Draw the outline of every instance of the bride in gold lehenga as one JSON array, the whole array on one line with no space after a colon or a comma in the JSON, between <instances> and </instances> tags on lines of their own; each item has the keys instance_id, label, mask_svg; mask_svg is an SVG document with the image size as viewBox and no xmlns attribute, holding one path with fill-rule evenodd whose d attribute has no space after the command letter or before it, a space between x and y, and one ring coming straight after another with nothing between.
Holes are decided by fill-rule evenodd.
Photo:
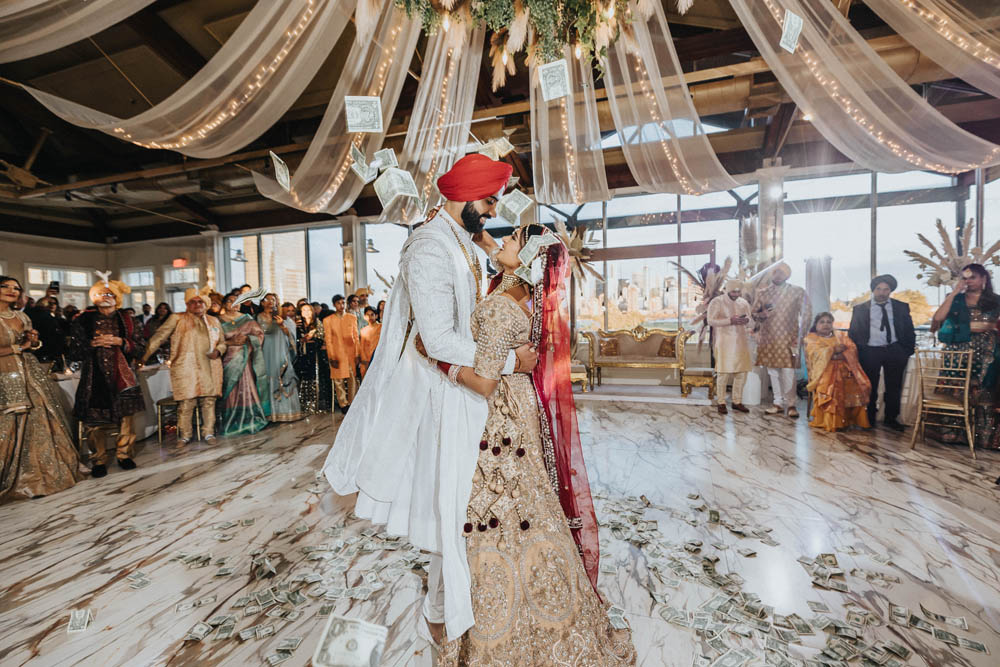
<instances>
[{"instance_id":1,"label":"bride in gold lehenga","mask_svg":"<svg viewBox=\"0 0 1000 667\"><path fill-rule=\"evenodd\" d=\"M54 384L45 370L28 350L37 349L40 343L28 317L12 308L21 297L23 291L19 282L12 277L0 276L0 467L0 501L48 495L71 487L80 479L78 455L65 414L56 397Z\"/></svg>"},{"instance_id":2,"label":"bride in gold lehenga","mask_svg":"<svg viewBox=\"0 0 1000 667\"><path fill-rule=\"evenodd\" d=\"M569 379L569 331L560 296L568 259L566 249L551 232L536 224L518 229L492 259L505 272L472 315L472 331L477 343L474 369L438 364L453 380L487 397L489 410L464 526L475 623L463 636L439 648L438 665L540 666L565 665L602 667L635 664L635 653L628 630L613 631L604 604L595 591L599 551L596 520L580 447ZM500 375L510 350L529 340L538 346L539 362L534 374Z\"/></svg>"}]
</instances>

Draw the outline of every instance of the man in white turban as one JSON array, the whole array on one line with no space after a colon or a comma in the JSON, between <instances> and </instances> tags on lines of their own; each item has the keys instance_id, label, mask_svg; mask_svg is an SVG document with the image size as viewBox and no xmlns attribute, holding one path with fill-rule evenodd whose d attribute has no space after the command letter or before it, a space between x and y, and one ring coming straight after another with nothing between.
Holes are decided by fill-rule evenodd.
<instances>
[{"instance_id":1,"label":"man in white turban","mask_svg":"<svg viewBox=\"0 0 1000 667\"><path fill-rule=\"evenodd\" d=\"M745 413L750 411L743 405L742 396L747 374L753 368L750 352L750 332L747 325L751 322L751 309L749 304L741 295L743 284L737 280L728 280L724 287L724 294L713 298L709 304L707 312L707 322L713 329L716 381L716 391L717 409L720 414L727 414L726 397L727 384L732 383L732 409Z\"/></svg>"}]
</instances>

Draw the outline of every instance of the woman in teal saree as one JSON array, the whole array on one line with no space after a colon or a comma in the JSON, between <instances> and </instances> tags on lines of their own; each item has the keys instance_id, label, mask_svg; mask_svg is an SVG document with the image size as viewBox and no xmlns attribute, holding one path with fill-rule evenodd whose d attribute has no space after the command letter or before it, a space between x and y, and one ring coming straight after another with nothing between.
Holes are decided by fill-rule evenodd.
<instances>
[{"instance_id":1,"label":"woman in teal saree","mask_svg":"<svg viewBox=\"0 0 1000 667\"><path fill-rule=\"evenodd\" d=\"M290 422L303 418L298 394L299 382L294 366L296 343L294 322L289 319L283 320L278 310L278 299L274 293L269 293L260 301L261 311L257 316L257 322L264 334L263 353L269 385L269 394L270 408L267 412L268 419L273 422Z\"/></svg>"},{"instance_id":2,"label":"woman in teal saree","mask_svg":"<svg viewBox=\"0 0 1000 667\"><path fill-rule=\"evenodd\" d=\"M270 409L269 396L269 384L263 352L264 333L253 317L240 312L239 307L242 300L238 292L227 295L223 302L223 309L218 316L228 345L224 358L223 394L219 403L222 422L219 435L242 435L255 433L267 426ZM247 293L245 297L252 297L252 293Z\"/></svg>"}]
</instances>

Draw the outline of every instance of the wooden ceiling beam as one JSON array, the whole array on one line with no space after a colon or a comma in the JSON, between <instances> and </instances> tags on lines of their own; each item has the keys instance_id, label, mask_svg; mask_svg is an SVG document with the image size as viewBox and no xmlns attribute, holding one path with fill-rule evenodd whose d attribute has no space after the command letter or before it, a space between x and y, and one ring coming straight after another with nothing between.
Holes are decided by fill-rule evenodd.
<instances>
[{"instance_id":1,"label":"wooden ceiling beam","mask_svg":"<svg viewBox=\"0 0 1000 667\"><path fill-rule=\"evenodd\" d=\"M99 243L103 244L107 240L100 233L96 227L71 224L47 220L41 220L20 215L14 215L0 211L0 230L7 232L26 234L51 238Z\"/></svg>"},{"instance_id":2,"label":"wooden ceiling beam","mask_svg":"<svg viewBox=\"0 0 1000 667\"><path fill-rule=\"evenodd\" d=\"M172 68L186 79L190 79L206 65L207 61L159 15L156 5L148 6L126 19L125 23L161 58Z\"/></svg>"}]
</instances>

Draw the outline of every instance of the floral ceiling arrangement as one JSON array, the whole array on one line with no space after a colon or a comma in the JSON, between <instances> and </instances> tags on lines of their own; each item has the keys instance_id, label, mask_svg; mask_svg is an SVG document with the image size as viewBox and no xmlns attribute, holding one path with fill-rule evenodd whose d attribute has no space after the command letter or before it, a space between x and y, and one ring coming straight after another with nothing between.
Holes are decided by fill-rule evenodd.
<instances>
[{"instance_id":1,"label":"floral ceiling arrangement","mask_svg":"<svg viewBox=\"0 0 1000 667\"><path fill-rule=\"evenodd\" d=\"M652 0L489 0L394 0L396 5L413 17L419 17L426 33L433 34L440 30L449 30L453 24L472 25L484 24L491 31L490 56L493 69L493 91L505 85L507 76L515 73L514 54L526 48L527 62L541 64L561 59L567 46L576 58L598 58L599 62L607 53L608 44L620 37L629 41L631 23L635 14L646 19L653 10ZM694 0L675 0L678 12L686 13Z\"/></svg>"},{"instance_id":2,"label":"floral ceiling arrangement","mask_svg":"<svg viewBox=\"0 0 1000 667\"><path fill-rule=\"evenodd\" d=\"M952 286L961 273L962 268L971 263L985 265L989 263L1000 267L1000 240L984 250L980 247L971 247L974 221L970 220L964 228L959 249L952 241L946 228L939 218L936 222L937 230L941 238L941 248L938 248L922 234L917 235L919 239L929 250L929 256L908 250L903 251L912 261L918 265L922 273L916 277L925 281L929 287Z\"/></svg>"}]
</instances>

